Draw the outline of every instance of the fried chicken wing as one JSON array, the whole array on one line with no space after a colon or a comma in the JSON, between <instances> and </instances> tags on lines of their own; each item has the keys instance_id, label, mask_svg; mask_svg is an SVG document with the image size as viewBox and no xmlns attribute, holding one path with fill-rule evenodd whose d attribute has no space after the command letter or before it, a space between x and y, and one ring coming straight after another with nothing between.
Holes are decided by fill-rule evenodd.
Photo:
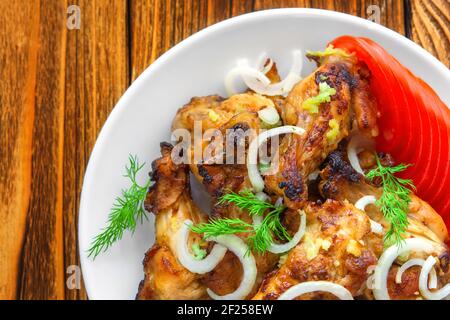
<instances>
[{"instance_id":1,"label":"fried chicken wing","mask_svg":"<svg viewBox=\"0 0 450 320\"><path fill-rule=\"evenodd\" d=\"M307 217L306 232L301 242L287 254L284 262L279 269L268 275L253 299L277 299L281 294L294 285L302 282L323 280L333 282L344 286L355 296L368 278L367 267L376 264L377 257L383 249L382 238L370 232L370 223L367 215L347 202L329 200L322 204L310 204L304 208ZM306 299L333 299L333 295L319 292L305 295L299 298Z\"/></svg>"},{"instance_id":2,"label":"fried chicken wing","mask_svg":"<svg viewBox=\"0 0 450 320\"><path fill-rule=\"evenodd\" d=\"M173 124L173 129L186 129L190 131L193 137L195 122L201 123L202 134L209 129L219 130L223 138L223 154L215 155L215 161L208 163L208 158L203 155L201 163L193 160L194 153L193 149L197 146L199 150L206 151L207 146L205 142L192 141L189 158L191 160L190 168L195 177L203 184L212 198L213 205L211 216L215 218L238 218L249 223L253 222L248 213L231 204L217 204L218 198L226 192L232 191L237 192L251 188L246 167L246 156L249 143L261 129L261 122L256 112L268 106L274 106L273 101L255 93L246 93L233 96L226 100L222 100L217 97L193 98L191 102L179 110ZM225 295L235 290L241 281L242 271L239 260L232 253L228 252L216 268L203 278L203 283L209 288L220 295ZM262 255L255 255L258 272L256 290L264 275L273 268L278 260L277 255L266 253ZM248 234L238 234L243 239L247 238Z\"/></svg>"},{"instance_id":3,"label":"fried chicken wing","mask_svg":"<svg viewBox=\"0 0 450 320\"><path fill-rule=\"evenodd\" d=\"M154 184L150 189L145 204L146 209L154 213L156 217L155 225L156 235L156 241L152 248L147 252L143 263L144 267L145 277L140 284L137 299L151 299L155 300L166 299L207 299L206 288L201 282L201 277L187 270L180 264L175 255L176 249L177 233L184 220L189 219L197 223L207 219L193 203L190 194L188 165L175 165L171 158L172 145L162 143L161 148L162 157L152 163ZM191 235L190 241L200 242L199 235Z\"/></svg>"},{"instance_id":4,"label":"fried chicken wing","mask_svg":"<svg viewBox=\"0 0 450 320\"><path fill-rule=\"evenodd\" d=\"M356 172L348 162L345 153L341 150L337 150L328 157L325 167L321 174L323 179L320 184L320 190L324 198L329 198L341 201L347 200L351 203L355 203L364 196L373 195L377 199L381 197L383 189L366 182L364 177ZM429 239L439 243L445 242L448 238L448 232L442 218L430 205L413 194L411 194L408 215L409 224L407 228L407 232L429 238ZM370 218L381 224L385 229L389 228L389 223L377 207L373 205L368 205L366 211ZM365 162L370 164L374 162L366 160Z\"/></svg>"},{"instance_id":5,"label":"fried chicken wing","mask_svg":"<svg viewBox=\"0 0 450 320\"><path fill-rule=\"evenodd\" d=\"M364 67L357 64L353 58L330 57L312 74L297 84L289 94L286 100L285 109L282 115L284 124L294 125L305 129L306 133L300 137L296 135L286 135L282 140L278 154L279 160L277 173L265 176L266 189L273 193L283 196L286 204L291 208L301 208L308 199L308 179L311 173L317 170L330 152L336 149L340 141L347 137L352 129L360 129L372 136L376 136L378 132L376 124L376 104L370 95L366 71ZM330 102L320 104L318 113L313 113L303 108L303 104L307 99L319 95L319 84L324 82L336 91ZM338 130L332 133L332 121Z\"/></svg>"},{"instance_id":6,"label":"fried chicken wing","mask_svg":"<svg viewBox=\"0 0 450 320\"><path fill-rule=\"evenodd\" d=\"M191 138L186 157L190 165L191 170L198 180L204 183L211 195L220 195L226 187L240 188L245 182L245 156L249 141L257 135L262 127L257 112L265 107L274 106L272 100L254 93L246 93L232 96L226 100L217 96L194 98L177 112L172 125L173 132L179 129L188 130ZM211 140L221 146L217 155L209 148ZM214 136L213 131L217 131L218 135ZM249 187L248 180L245 185Z\"/></svg>"}]
</instances>

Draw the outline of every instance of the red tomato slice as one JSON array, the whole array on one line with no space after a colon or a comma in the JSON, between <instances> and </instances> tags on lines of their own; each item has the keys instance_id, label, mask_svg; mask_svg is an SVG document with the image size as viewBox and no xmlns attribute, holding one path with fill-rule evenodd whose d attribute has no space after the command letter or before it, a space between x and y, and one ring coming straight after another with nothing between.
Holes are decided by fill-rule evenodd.
<instances>
[{"instance_id":1,"label":"red tomato slice","mask_svg":"<svg viewBox=\"0 0 450 320\"><path fill-rule=\"evenodd\" d=\"M415 183L421 186L425 186L424 190L421 191L421 196L425 198L431 203L436 204L435 197L441 184L442 178L446 176L446 162L448 162L447 151L448 153L448 143L446 143L447 134L445 124L441 121L438 120L441 113L440 108L435 108L434 112L426 112L431 122L429 127L431 134L431 138L430 142L426 142L426 146L430 145L429 153L421 157L421 154L417 153L416 157L420 157L417 163L418 169L424 173L434 172L434 174L422 174L422 179L416 179ZM417 94L417 101L421 101L426 104L435 105L433 102L433 97L426 95L424 90L419 87L417 82L411 82L411 88L414 88L413 92ZM403 176L407 176L407 172L405 172Z\"/></svg>"},{"instance_id":2,"label":"red tomato slice","mask_svg":"<svg viewBox=\"0 0 450 320\"><path fill-rule=\"evenodd\" d=\"M372 92L376 98L381 115L379 122L380 135L377 139L377 149L391 154L398 163L409 163L414 165L401 173L401 177L412 179L417 189L417 194L423 199L429 202L445 219L448 227L450 227L450 111L433 90L422 80L418 78L409 70L380 46L371 40L366 38L343 36L333 40L330 44L350 52L354 52L361 61L365 62L372 74L371 85Z\"/></svg>"},{"instance_id":3,"label":"red tomato slice","mask_svg":"<svg viewBox=\"0 0 450 320\"><path fill-rule=\"evenodd\" d=\"M411 163L414 165L398 175L401 177L413 179L414 184L416 185L417 191L423 198L427 198L429 194L428 191L431 186L431 182L436 175L437 171L435 174L426 174L433 171L433 165L436 169L436 163L432 160L438 152L439 140L439 136L437 132L437 121L434 113L426 112L425 113L423 108L419 110L419 117L420 123L425 124L421 131L416 131L411 135L414 137L418 135L417 132L425 132L419 135L427 139L420 144L422 145L412 145L408 147L413 151L417 147L421 148L410 158L401 156L398 160L400 162ZM421 92L416 90L420 90L415 83L411 83L411 92ZM415 102L410 100L409 106L413 105ZM418 99L411 99L416 101Z\"/></svg>"},{"instance_id":4,"label":"red tomato slice","mask_svg":"<svg viewBox=\"0 0 450 320\"><path fill-rule=\"evenodd\" d=\"M439 128L439 132L441 147L439 157L440 161L436 166L441 169L441 174L435 176L435 183L432 182L432 185L437 187L432 192L432 194L428 200L431 203L443 203L450 200L448 188L450 184L450 146L448 142L450 141L450 115L449 110L436 96L429 86L424 83L422 85L426 90L422 90L425 101L429 101L428 105L432 105L439 106L435 109Z\"/></svg>"},{"instance_id":5,"label":"red tomato slice","mask_svg":"<svg viewBox=\"0 0 450 320\"><path fill-rule=\"evenodd\" d=\"M392 100L391 104L395 106L395 112L393 116L393 123L392 125L395 131L394 146L391 152L396 153L395 151L408 149L408 146L412 143L413 139L411 134L413 131L413 125L410 112L408 112L408 96L404 93L403 83L399 81L395 74L395 63L392 63L391 68L387 68L383 70L385 74L385 83L389 83L392 95L390 96ZM362 40L365 49L371 52L376 61L383 59L384 55L378 48L372 48ZM389 106L382 106L382 112L388 110Z\"/></svg>"}]
</instances>

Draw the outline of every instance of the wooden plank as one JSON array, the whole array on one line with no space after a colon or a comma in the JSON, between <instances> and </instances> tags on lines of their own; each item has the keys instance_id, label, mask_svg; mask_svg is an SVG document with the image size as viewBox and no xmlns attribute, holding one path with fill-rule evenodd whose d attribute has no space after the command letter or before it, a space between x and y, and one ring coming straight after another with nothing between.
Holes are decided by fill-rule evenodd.
<instances>
[{"instance_id":1,"label":"wooden plank","mask_svg":"<svg viewBox=\"0 0 450 320\"><path fill-rule=\"evenodd\" d=\"M370 10L369 6L378 6L380 9L380 23L385 26L394 30L402 34L405 34L404 18L404 10L403 1L393 0L337 0L333 1L325 0L255 0L255 10L289 7L299 7L325 9L346 13L364 18L368 18L375 12Z\"/></svg>"},{"instance_id":2,"label":"wooden plank","mask_svg":"<svg viewBox=\"0 0 450 320\"><path fill-rule=\"evenodd\" d=\"M90 153L99 132L108 114L129 85L129 65L127 23L128 10L126 1L96 1L85 0L72 2L80 7L82 18L80 29L68 31L66 79L64 143L66 147L64 151L64 177L65 181L63 190L64 204L64 234L65 256L65 271L70 265L79 266L79 261L77 241L77 230L79 203L84 173ZM66 288L66 299L86 299L86 294L84 289L79 290Z\"/></svg>"},{"instance_id":3,"label":"wooden plank","mask_svg":"<svg viewBox=\"0 0 450 320\"><path fill-rule=\"evenodd\" d=\"M0 24L2 28L0 35L0 78L8 80L0 82L0 204L1 211L0 218L0 300L17 298L19 282L21 250L26 228L26 217L30 194L31 182L31 154L32 132L34 117L34 97L36 82L36 70L38 46L39 14L35 14L38 10L39 3L35 2L24 1L10 2L0 1Z\"/></svg>"},{"instance_id":4,"label":"wooden plank","mask_svg":"<svg viewBox=\"0 0 450 320\"><path fill-rule=\"evenodd\" d=\"M209 1L201 0L131 0L130 14L131 18L130 24L131 34L131 58L132 78L133 80L147 67L162 54L176 44L192 34L210 25L230 17L236 15L251 11L253 7L252 1L208 0Z\"/></svg>"},{"instance_id":5,"label":"wooden plank","mask_svg":"<svg viewBox=\"0 0 450 320\"><path fill-rule=\"evenodd\" d=\"M31 195L26 224L26 236L23 248L20 295L21 299L64 299L64 265L62 197L63 169L62 163L63 157L64 98L65 54L66 37L65 16L66 4L63 0L56 2L42 2L34 14L40 14L39 35L39 46L36 76L35 103L35 118L33 132L32 156Z\"/></svg>"},{"instance_id":6,"label":"wooden plank","mask_svg":"<svg viewBox=\"0 0 450 320\"><path fill-rule=\"evenodd\" d=\"M431 53L436 57L444 64L448 67L450 67L450 11L450 3L446 0L412 0L411 3L412 18L411 19L412 39Z\"/></svg>"}]
</instances>

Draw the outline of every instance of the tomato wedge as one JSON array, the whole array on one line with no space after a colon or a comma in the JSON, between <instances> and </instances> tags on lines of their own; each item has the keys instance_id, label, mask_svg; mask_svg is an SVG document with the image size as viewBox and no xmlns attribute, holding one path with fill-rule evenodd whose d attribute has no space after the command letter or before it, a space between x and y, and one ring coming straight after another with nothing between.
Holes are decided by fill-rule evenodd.
<instances>
[{"instance_id":1,"label":"tomato wedge","mask_svg":"<svg viewBox=\"0 0 450 320\"><path fill-rule=\"evenodd\" d=\"M377 150L390 153L398 163L406 163L413 165L399 175L402 177L412 179L416 187L418 196L430 203L443 218L450 230L450 111L431 87L405 67L382 47L370 39L360 37L342 36L330 42L333 46L356 54L357 58L365 63L371 72L371 90L377 101L381 116L379 122L380 135L377 139Z\"/></svg>"}]
</instances>

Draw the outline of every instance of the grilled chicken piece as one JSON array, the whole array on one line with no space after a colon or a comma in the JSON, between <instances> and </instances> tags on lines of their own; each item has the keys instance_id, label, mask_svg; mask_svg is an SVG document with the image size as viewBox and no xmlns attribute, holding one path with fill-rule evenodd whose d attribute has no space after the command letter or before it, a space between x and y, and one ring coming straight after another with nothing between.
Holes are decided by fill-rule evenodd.
<instances>
[{"instance_id":1,"label":"grilled chicken piece","mask_svg":"<svg viewBox=\"0 0 450 320\"><path fill-rule=\"evenodd\" d=\"M172 125L172 130L184 129L189 131L192 138L185 159L189 160L191 170L197 179L206 186L210 194L216 197L222 195L224 188L239 189L250 186L246 174L245 160L248 144L259 132L261 125L257 112L268 106L274 106L273 101L255 93L236 94L225 100L217 96L194 98L186 105L179 109ZM195 139L194 125L202 135L209 135L212 141L223 148L213 149L207 137ZM220 132L222 138L214 137L214 130ZM217 154L213 152L218 150Z\"/></svg>"},{"instance_id":2,"label":"grilled chicken piece","mask_svg":"<svg viewBox=\"0 0 450 320\"><path fill-rule=\"evenodd\" d=\"M236 94L225 101L216 96L192 99L190 103L179 110L172 125L173 130L180 129L187 129L194 138L194 127L195 121L200 122L202 135L210 129L219 130L224 138L223 149L225 153L213 154L199 162L194 159L194 150L195 146L201 151L206 152L207 143L192 140L187 159L191 159L190 168L194 175L205 187L212 198L213 207L211 215L215 218L238 218L251 224L252 220L246 211L242 211L233 205L218 205L217 201L220 196L229 191L237 192L251 188L247 173L246 162L246 156L249 143L258 133L261 128L261 122L256 112L268 106L274 106L273 101L255 93ZM214 270L204 276L203 283L217 294L224 295L233 291L238 287L241 280L242 270L239 260L229 251L224 258ZM255 292L265 274L273 269L279 259L273 254L267 253L263 255L255 255L258 272L257 283L255 287ZM248 234L238 234L243 239L247 238ZM211 157L215 161L208 162Z\"/></svg>"},{"instance_id":3,"label":"grilled chicken piece","mask_svg":"<svg viewBox=\"0 0 450 320\"><path fill-rule=\"evenodd\" d=\"M373 185L366 182L363 176L357 173L348 162L346 155L343 150L337 150L327 158L325 167L321 174L322 180L319 188L324 198L329 198L341 201L347 200L351 203L355 203L362 197L368 195L373 195L378 199L382 194L382 188ZM445 242L448 238L448 231L441 217L429 204L412 194L409 207L408 218L409 224L406 231L419 236L423 236L439 243ZM385 229L389 229L389 223L377 207L373 205L367 205L366 211L370 218L382 224ZM367 159L361 163L372 164L375 162Z\"/></svg>"},{"instance_id":4,"label":"grilled chicken piece","mask_svg":"<svg viewBox=\"0 0 450 320\"><path fill-rule=\"evenodd\" d=\"M156 216L155 226L156 234L156 241L152 248L147 252L143 261L145 276L144 280L140 282L137 299L143 299L162 300L169 299L173 300L184 299L194 300L207 298L206 288L202 283L199 275L191 273L180 264L175 255L175 248L177 239L176 235L184 220L189 219L196 223L207 220L206 218L194 204L191 199L189 185L189 173L187 165L175 165L171 158L172 145L161 143L161 149L162 157L152 163L154 184L150 189L145 202L146 210L153 212ZM190 241L199 242L201 238L197 235L191 235Z\"/></svg>"},{"instance_id":5,"label":"grilled chicken piece","mask_svg":"<svg viewBox=\"0 0 450 320\"><path fill-rule=\"evenodd\" d=\"M355 203L363 196L372 195L379 199L382 193L382 188L367 183L362 175L357 174L347 161L345 154L342 150L336 150L327 158L326 165L321 174L323 179L320 184L321 193L326 198ZM436 213L432 207L415 195L411 195L411 202L409 206L407 236L423 237L442 245L442 253L439 257L439 262L436 266L439 281L443 286L450 281L449 265L450 257L449 249L443 244L448 238L447 229L440 215ZM421 267L411 267L404 272L401 284L396 284L395 279L399 266L394 264L389 273L387 285L391 300L413 300L418 298L418 283ZM387 230L390 225L378 208L373 205L367 205L365 211L370 218L379 223ZM365 154L360 161L363 168L368 169L375 164L374 156ZM371 290L366 289L363 294L366 299L374 299ZM407 258L428 258L418 253L413 253ZM392 164L392 160L387 157L382 157L381 162L385 161L384 165Z\"/></svg>"},{"instance_id":6,"label":"grilled chicken piece","mask_svg":"<svg viewBox=\"0 0 450 320\"><path fill-rule=\"evenodd\" d=\"M279 151L279 170L273 175L265 176L266 188L269 192L283 197L288 207L295 209L303 207L308 198L308 178L310 174L317 170L330 152L336 149L340 141L347 137L352 129L358 129L370 136L375 136L379 133L376 124L377 113L375 101L370 97L367 71L363 66L356 64L354 58L345 58L336 56L328 58L315 72L296 85L287 97L285 108L281 115L285 124L298 126L307 130L303 136L287 135L282 140ZM302 106L305 100L318 94L320 82L325 82L337 92L331 97L330 103L321 103L318 113L311 113ZM335 135L327 136L331 129L330 124L331 120L337 121L339 128Z\"/></svg>"},{"instance_id":7,"label":"grilled chicken piece","mask_svg":"<svg viewBox=\"0 0 450 320\"><path fill-rule=\"evenodd\" d=\"M207 130L220 128L224 126L234 117L243 113L252 113L254 117L258 118L257 111L268 106L274 106L273 102L269 99L256 93L235 94L226 100L218 96L195 97L187 104L179 109L172 124L172 130L180 129L186 129L193 133L195 124L198 120L201 124L202 135Z\"/></svg>"},{"instance_id":8,"label":"grilled chicken piece","mask_svg":"<svg viewBox=\"0 0 450 320\"><path fill-rule=\"evenodd\" d=\"M306 230L303 239L295 248L290 251L279 269L268 275L253 299L276 299L289 288L301 282L322 280L334 282L346 287L355 297L368 277L367 268L377 263L377 258L383 249L382 238L370 232L370 222L367 215L347 202L329 200L322 204L309 204L304 208L307 218ZM318 292L302 295L300 299L335 299L334 295Z\"/></svg>"}]
</instances>

